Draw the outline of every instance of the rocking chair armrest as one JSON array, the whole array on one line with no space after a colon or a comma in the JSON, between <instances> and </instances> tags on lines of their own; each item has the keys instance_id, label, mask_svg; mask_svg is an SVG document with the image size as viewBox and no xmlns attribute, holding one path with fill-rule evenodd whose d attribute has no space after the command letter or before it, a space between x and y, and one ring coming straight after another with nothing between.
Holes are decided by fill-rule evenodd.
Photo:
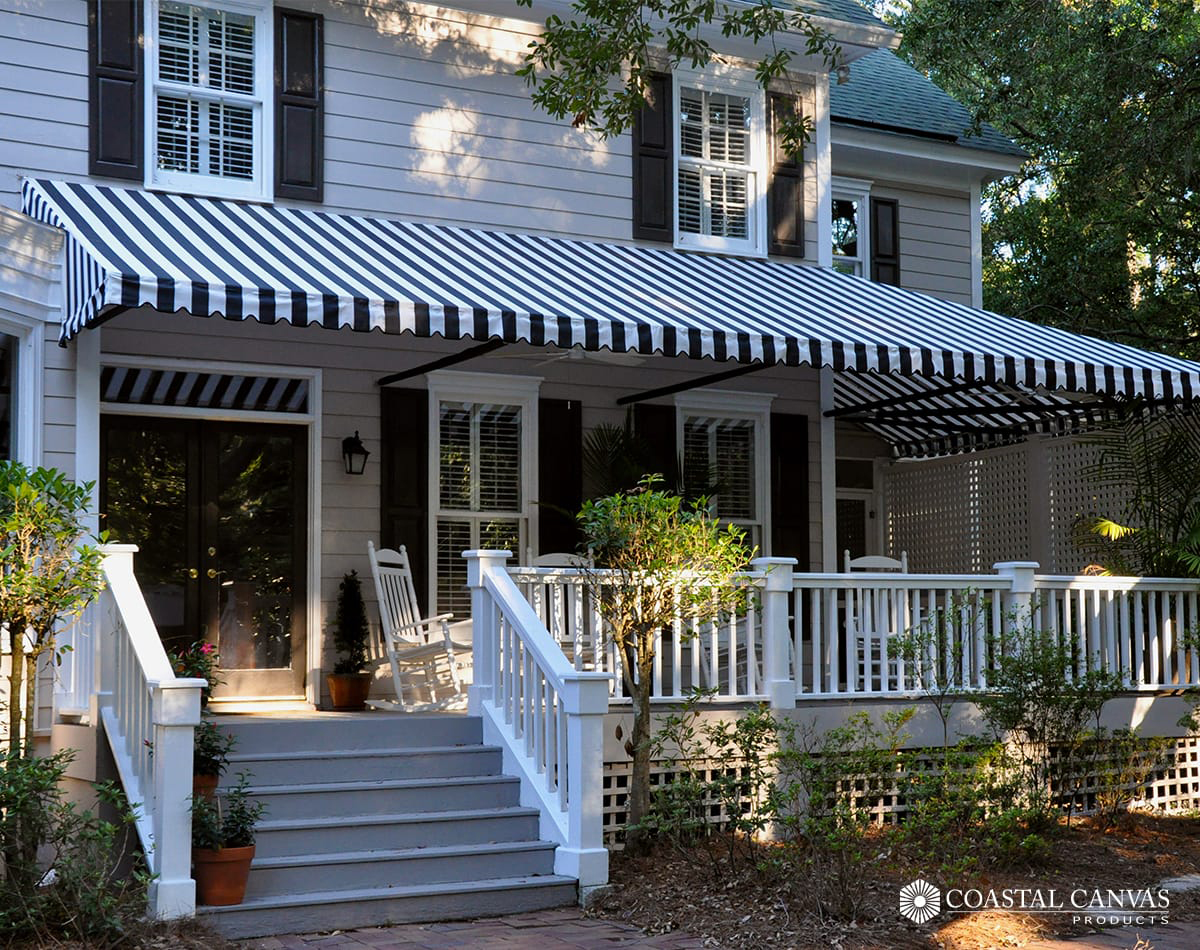
<instances>
[{"instance_id":1,"label":"rocking chair armrest","mask_svg":"<svg viewBox=\"0 0 1200 950\"><path fill-rule=\"evenodd\" d=\"M407 623L395 625L391 630L398 631L427 627L437 624L446 624L454 615L450 612L433 617L419 620Z\"/></svg>"}]
</instances>

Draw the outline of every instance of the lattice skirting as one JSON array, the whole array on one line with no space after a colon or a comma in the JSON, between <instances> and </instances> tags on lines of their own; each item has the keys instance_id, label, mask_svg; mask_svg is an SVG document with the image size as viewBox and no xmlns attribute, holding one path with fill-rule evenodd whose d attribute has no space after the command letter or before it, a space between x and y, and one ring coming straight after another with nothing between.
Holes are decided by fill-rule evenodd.
<instances>
[{"instance_id":1,"label":"lattice skirting","mask_svg":"<svg viewBox=\"0 0 1200 950\"><path fill-rule=\"evenodd\" d=\"M1129 792L1133 807L1169 812L1200 810L1200 737L1186 737L1174 740L1161 753L1161 762L1142 783L1127 782L1124 787ZM627 812L627 793L631 769L630 762L609 763L604 765L602 805L605 843L611 850L622 849ZM1099 774L1082 772L1067 779L1057 778L1053 784L1054 798L1064 810L1073 804L1073 813L1085 815L1097 809L1097 792L1102 781ZM901 821L908 810L903 796L897 790L881 794L873 793L858 804L867 807L878 824ZM672 780L675 771L667 763L654 763L651 769L652 788ZM727 817L721 801L710 799L705 808L707 820L714 825L723 825ZM694 771L703 782L719 776L716 763L700 763ZM930 765L939 753L935 750L928 750ZM1061 757L1052 755L1052 762L1061 763Z\"/></svg>"}]
</instances>

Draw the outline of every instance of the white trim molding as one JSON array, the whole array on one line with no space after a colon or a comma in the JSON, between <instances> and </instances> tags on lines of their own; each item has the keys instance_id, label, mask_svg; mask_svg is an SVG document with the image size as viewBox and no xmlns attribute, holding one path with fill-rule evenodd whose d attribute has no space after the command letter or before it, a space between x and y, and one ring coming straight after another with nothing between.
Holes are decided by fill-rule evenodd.
<instances>
[{"instance_id":1,"label":"white trim molding","mask_svg":"<svg viewBox=\"0 0 1200 950\"><path fill-rule=\"evenodd\" d=\"M14 460L31 467L42 465L44 402L44 355L46 322L38 317L28 316L0 308L0 332L15 339L14 352L16 358L15 391L12 408L14 438L11 450Z\"/></svg>"}]
</instances>

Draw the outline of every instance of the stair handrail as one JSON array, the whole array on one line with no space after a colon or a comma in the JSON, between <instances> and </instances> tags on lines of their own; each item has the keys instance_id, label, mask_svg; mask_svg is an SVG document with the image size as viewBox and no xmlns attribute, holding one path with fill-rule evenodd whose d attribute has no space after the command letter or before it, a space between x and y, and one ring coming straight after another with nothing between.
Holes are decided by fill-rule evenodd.
<instances>
[{"instance_id":1,"label":"stair handrail","mask_svg":"<svg viewBox=\"0 0 1200 950\"><path fill-rule=\"evenodd\" d=\"M191 842L191 804L194 727L200 723L200 695L206 680L176 677L132 568L137 545L108 544L101 547L106 587L100 599L100 682L97 698L99 714L125 793L135 812L137 831L152 878L148 896L150 914L163 920L195 915L195 885L190 872Z\"/></svg>"},{"instance_id":2,"label":"stair handrail","mask_svg":"<svg viewBox=\"0 0 1200 950\"><path fill-rule=\"evenodd\" d=\"M521 777L521 802L539 809L542 835L556 842L555 872L578 879L581 902L608 881L608 854L603 842L602 780L603 772L603 721L608 709L611 674L576 670L504 568L510 551L476 550L462 552L468 563L468 586L471 591L475 666L469 697L469 712L482 718L485 740L501 746L506 767Z\"/></svg>"}]
</instances>

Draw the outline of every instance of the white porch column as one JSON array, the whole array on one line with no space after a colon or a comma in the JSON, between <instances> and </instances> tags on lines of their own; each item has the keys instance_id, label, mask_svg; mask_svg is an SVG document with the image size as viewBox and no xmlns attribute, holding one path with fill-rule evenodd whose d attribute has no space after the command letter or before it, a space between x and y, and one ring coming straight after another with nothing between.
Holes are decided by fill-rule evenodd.
<instances>
[{"instance_id":1,"label":"white porch column","mask_svg":"<svg viewBox=\"0 0 1200 950\"><path fill-rule=\"evenodd\" d=\"M194 742L194 727L200 723L200 680L184 679L173 682L159 683L153 691L154 753L153 763L156 800L153 821L155 848L157 855L157 875L150 898L150 905L157 918L172 919L194 916L196 903L195 883L191 876L191 804Z\"/></svg>"},{"instance_id":2,"label":"white porch column","mask_svg":"<svg viewBox=\"0 0 1200 950\"><path fill-rule=\"evenodd\" d=\"M491 595L484 585L484 577L491 570L504 570L511 553L505 550L467 550L461 556L467 560L467 585L471 592L473 652L473 680L468 689L468 710L471 715L481 715L483 703L493 701L496 678L498 619Z\"/></svg>"},{"instance_id":3,"label":"white porch column","mask_svg":"<svg viewBox=\"0 0 1200 950\"><path fill-rule=\"evenodd\" d=\"M820 372L820 488L821 509L822 570L827 573L838 571L836 495L836 420L825 414L834 408L834 373L831 367L821 367Z\"/></svg>"},{"instance_id":4,"label":"white porch column","mask_svg":"<svg viewBox=\"0 0 1200 950\"><path fill-rule=\"evenodd\" d=\"M609 676L600 674L579 672L566 676L560 698L566 717L566 779L568 801L566 842L556 848L554 868L556 873L576 878L579 882L581 904L586 904L590 893L608 882L608 852L603 842L603 798L602 793L604 750L603 733L604 717L609 707Z\"/></svg>"},{"instance_id":5,"label":"white porch column","mask_svg":"<svg viewBox=\"0 0 1200 950\"><path fill-rule=\"evenodd\" d=\"M797 689L791 666L791 655L792 636L789 621L789 598L793 585L793 572L798 562L796 558L765 557L752 560L751 567L766 574L762 608L762 634L764 689L772 710L795 709Z\"/></svg>"},{"instance_id":6,"label":"white porch column","mask_svg":"<svg viewBox=\"0 0 1200 950\"><path fill-rule=\"evenodd\" d=\"M100 529L97 511L100 474L100 369L101 337L99 329L87 329L78 334L72 342L75 354L75 418L74 477L77 482L93 482L90 504L90 514L84 519L88 532L95 533Z\"/></svg>"}]
</instances>

